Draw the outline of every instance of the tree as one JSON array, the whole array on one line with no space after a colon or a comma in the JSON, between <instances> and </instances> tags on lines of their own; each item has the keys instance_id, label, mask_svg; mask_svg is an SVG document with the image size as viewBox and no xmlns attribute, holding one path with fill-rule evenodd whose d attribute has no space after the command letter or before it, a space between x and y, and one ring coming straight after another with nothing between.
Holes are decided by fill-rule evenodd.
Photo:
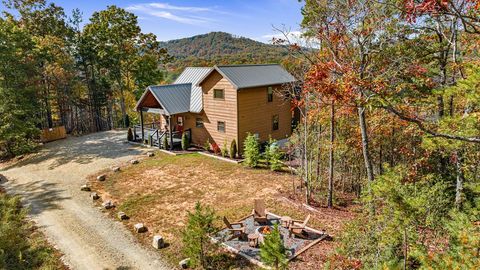
<instances>
[{"instance_id":1,"label":"tree","mask_svg":"<svg viewBox=\"0 0 480 270\"><path fill-rule=\"evenodd\" d=\"M334 174L334 150L335 128L335 110L334 103L332 100L330 118L331 118L330 125L330 139L329 160L329 169L328 190L328 194L327 205L329 208L333 207L333 184L334 178L333 180Z\"/></svg>"},{"instance_id":2,"label":"tree","mask_svg":"<svg viewBox=\"0 0 480 270\"><path fill-rule=\"evenodd\" d=\"M182 139L181 144L183 150L187 150L190 146L190 142L186 132L185 131L182 135Z\"/></svg>"},{"instance_id":3,"label":"tree","mask_svg":"<svg viewBox=\"0 0 480 270\"><path fill-rule=\"evenodd\" d=\"M246 165L252 168L257 167L260 157L260 150L258 141L255 135L248 133L248 134L244 142L244 156L245 160L244 161L245 165Z\"/></svg>"},{"instance_id":4,"label":"tree","mask_svg":"<svg viewBox=\"0 0 480 270\"><path fill-rule=\"evenodd\" d=\"M217 231L217 229L214 225L216 218L214 210L208 207L202 206L198 201L195 206L194 212L188 212L188 220L182 236L184 247L184 254L190 258L191 267L200 266L207 270L209 264L208 257L215 248L210 239L209 235Z\"/></svg>"},{"instance_id":5,"label":"tree","mask_svg":"<svg viewBox=\"0 0 480 270\"><path fill-rule=\"evenodd\" d=\"M282 152L281 152L279 147L277 144L276 140L272 139L270 139L268 144L265 150L265 155L270 168L273 171L277 171L281 169L282 169L283 164L281 158L282 160Z\"/></svg>"},{"instance_id":6,"label":"tree","mask_svg":"<svg viewBox=\"0 0 480 270\"><path fill-rule=\"evenodd\" d=\"M230 149L229 154L230 154L230 158L235 159L237 155L237 144L235 139L233 139L230 145Z\"/></svg>"},{"instance_id":7,"label":"tree","mask_svg":"<svg viewBox=\"0 0 480 270\"><path fill-rule=\"evenodd\" d=\"M287 252L282 240L278 226L278 224L275 224L273 229L271 233L265 236L264 241L260 246L260 255L262 262L268 266L272 266L276 269L286 269L288 264Z\"/></svg>"}]
</instances>

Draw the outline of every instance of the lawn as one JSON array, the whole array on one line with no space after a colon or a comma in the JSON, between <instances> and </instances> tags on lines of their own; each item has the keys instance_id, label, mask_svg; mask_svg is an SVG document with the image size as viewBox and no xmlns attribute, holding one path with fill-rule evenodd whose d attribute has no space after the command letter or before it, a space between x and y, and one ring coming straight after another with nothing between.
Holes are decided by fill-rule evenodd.
<instances>
[{"instance_id":1,"label":"lawn","mask_svg":"<svg viewBox=\"0 0 480 270\"><path fill-rule=\"evenodd\" d=\"M94 190L105 200L109 199L116 203L117 207L116 211L110 211L113 217L117 211L124 211L131 219L125 222L131 230L134 224L141 222L147 226L149 231L138 236L143 243L150 244L152 236L160 233L170 245L160 251L170 262L175 263L182 259L181 250L181 233L186 221L187 211L192 210L197 201L214 208L219 216L227 216L230 221L237 220L249 214L253 206L254 198L261 198L265 199L268 210L279 215L288 215L294 218L303 219L309 212L299 204L286 199L292 188L292 181L299 181L293 174L272 172L264 169L250 169L238 164L233 164L197 154L190 154L175 156L168 155L157 151L155 157L142 159L138 165L124 165L119 173L107 172L107 180L103 182L98 182L93 175L89 179ZM330 234L335 234L344 221L352 217L346 209L320 209L312 213L310 226L317 229L324 229ZM332 250L333 242L320 244L316 247L300 256L291 264L292 268L308 269L310 264L313 270L318 266L318 262L313 262L311 258L323 260L327 252Z\"/></svg>"}]
</instances>

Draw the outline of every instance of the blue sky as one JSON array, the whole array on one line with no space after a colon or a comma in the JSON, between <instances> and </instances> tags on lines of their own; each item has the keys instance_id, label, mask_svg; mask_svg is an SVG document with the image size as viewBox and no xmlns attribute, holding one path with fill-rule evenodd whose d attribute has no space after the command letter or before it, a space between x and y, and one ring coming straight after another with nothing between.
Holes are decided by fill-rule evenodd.
<instances>
[{"instance_id":1,"label":"blue sky","mask_svg":"<svg viewBox=\"0 0 480 270\"><path fill-rule=\"evenodd\" d=\"M302 17L300 12L301 4L296 0L205 0L201 1L185 0L153 1L131 0L124 1L118 0L79 0L75 1L69 0L54 0L53 2L61 6L70 14L72 9L79 8L83 13L84 23L88 21L89 16L95 11L104 9L109 5L116 5L126 9L136 14L143 32L151 32L157 35L159 40L168 40L197 35L214 31L222 31L246 37L265 42L269 42L273 35L278 35L273 26L281 28L285 26L292 31L298 31Z\"/></svg>"}]
</instances>

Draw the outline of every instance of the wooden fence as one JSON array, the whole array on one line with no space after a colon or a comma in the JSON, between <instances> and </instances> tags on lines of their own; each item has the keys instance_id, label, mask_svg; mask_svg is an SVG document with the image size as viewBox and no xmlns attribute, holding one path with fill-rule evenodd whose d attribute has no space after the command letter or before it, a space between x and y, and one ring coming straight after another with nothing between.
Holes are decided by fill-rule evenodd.
<instances>
[{"instance_id":1,"label":"wooden fence","mask_svg":"<svg viewBox=\"0 0 480 270\"><path fill-rule=\"evenodd\" d=\"M66 138L66 131L65 126L57 126L59 127L50 128L46 128L42 130L41 131L41 141L45 143L57 140Z\"/></svg>"}]
</instances>

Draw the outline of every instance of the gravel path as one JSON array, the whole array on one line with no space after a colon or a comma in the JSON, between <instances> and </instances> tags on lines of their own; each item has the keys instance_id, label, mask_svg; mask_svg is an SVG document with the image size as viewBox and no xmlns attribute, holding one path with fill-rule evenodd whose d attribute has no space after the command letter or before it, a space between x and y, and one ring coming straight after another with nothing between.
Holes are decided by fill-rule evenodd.
<instances>
[{"instance_id":1,"label":"gravel path","mask_svg":"<svg viewBox=\"0 0 480 270\"><path fill-rule=\"evenodd\" d=\"M95 207L89 198L89 192L80 192L80 186L85 183L86 176L107 167L127 161L136 155L143 154L145 150L123 143L126 133L122 131L110 131L78 137L74 137L48 144L36 155L11 166L0 169L0 173L5 176L1 183L8 192L22 195L31 210L31 217L45 233L50 242L64 254L63 258L65 263L73 269L172 269L161 260L158 253L143 247L136 241L131 233L119 222L109 219L100 210Z\"/></svg>"}]
</instances>

